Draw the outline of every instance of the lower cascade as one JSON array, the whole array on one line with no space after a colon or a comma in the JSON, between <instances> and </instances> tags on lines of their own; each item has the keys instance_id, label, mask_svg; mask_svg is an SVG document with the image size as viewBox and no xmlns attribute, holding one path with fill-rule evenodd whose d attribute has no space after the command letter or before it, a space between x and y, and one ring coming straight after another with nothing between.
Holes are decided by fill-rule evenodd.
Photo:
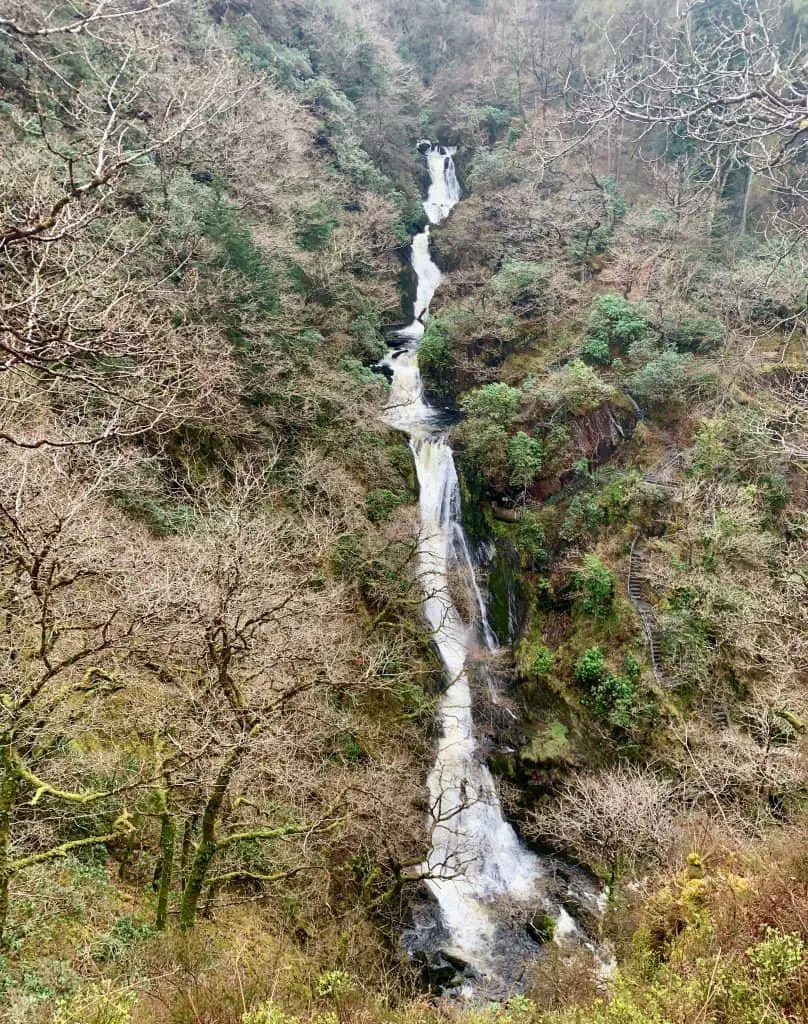
<instances>
[{"instance_id":1,"label":"lower cascade","mask_svg":"<svg viewBox=\"0 0 808 1024\"><path fill-rule=\"evenodd\" d=\"M447 688L440 704L437 758L427 780L430 803L428 824L431 848L420 872L439 909L439 919L429 906L415 909L416 924L406 943L413 952L442 956L450 967L465 972L464 992L500 996L518 987L525 964L539 955L540 948L530 934L531 918L553 919L556 942L583 937L573 919L548 891L558 892L558 865L527 850L503 815L494 781L480 751L472 714L472 695L467 662L473 647L496 649L496 640L489 626L461 523L459 486L453 456L439 412L426 402L418 367L417 351L431 302L443 276L430 255L430 225L413 238L411 260L417 283L413 322L396 333L382 365L392 371L392 386L383 421L409 435L420 488L420 523L417 576L424 595L424 614L445 669ZM424 208L430 224L440 224L461 198L451 149L423 142L417 147L425 156L431 182ZM449 573L454 572L467 582L478 621L466 622L450 596ZM567 900L573 904L597 903L596 895L567 876L562 882ZM543 931L533 925L533 936Z\"/></svg>"}]
</instances>

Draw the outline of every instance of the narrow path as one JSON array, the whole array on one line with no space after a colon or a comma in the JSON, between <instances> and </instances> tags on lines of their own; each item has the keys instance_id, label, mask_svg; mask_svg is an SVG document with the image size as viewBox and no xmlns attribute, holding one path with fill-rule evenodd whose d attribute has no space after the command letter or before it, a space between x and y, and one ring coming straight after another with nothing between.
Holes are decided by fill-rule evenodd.
<instances>
[{"instance_id":1,"label":"narrow path","mask_svg":"<svg viewBox=\"0 0 808 1024\"><path fill-rule=\"evenodd\" d=\"M652 606L642 597L642 579L644 575L644 559L640 534L638 533L633 540L630 554L627 584L628 596L641 620L648 644L650 659L655 680L663 688L667 686L662 663L661 646L656 626Z\"/></svg>"},{"instance_id":2,"label":"narrow path","mask_svg":"<svg viewBox=\"0 0 808 1024\"><path fill-rule=\"evenodd\" d=\"M630 553L627 581L627 590L629 598L641 620L648 645L652 670L657 684L663 688L670 689L676 683L666 677L663 666L661 646L652 605L643 596L643 583L647 576L642 534L638 531L633 540ZM672 487L672 478L683 457L683 453L671 443L664 457L644 475L644 480L666 490Z\"/></svg>"}]
</instances>

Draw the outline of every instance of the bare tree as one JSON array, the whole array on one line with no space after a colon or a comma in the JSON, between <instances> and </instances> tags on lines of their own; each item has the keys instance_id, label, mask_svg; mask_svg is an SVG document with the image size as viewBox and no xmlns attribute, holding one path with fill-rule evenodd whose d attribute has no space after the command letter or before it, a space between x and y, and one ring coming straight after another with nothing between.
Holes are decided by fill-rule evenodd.
<instances>
[{"instance_id":1,"label":"bare tree","mask_svg":"<svg viewBox=\"0 0 808 1024\"><path fill-rule=\"evenodd\" d=\"M650 772L635 768L618 767L601 773L575 773L567 782L554 802L531 814L528 830L534 838L552 841L606 870L610 887L615 884L619 875L642 863L664 861L674 839L674 818L676 807L676 790L672 783Z\"/></svg>"},{"instance_id":2,"label":"bare tree","mask_svg":"<svg viewBox=\"0 0 808 1024\"><path fill-rule=\"evenodd\" d=\"M733 0L717 6L704 0L693 0L662 18L643 13L631 28L614 39L608 26L604 38L614 57L609 67L586 88L578 115L590 128L599 130L616 118L638 127L637 146L647 155L654 151L666 160L673 153L697 146L708 171L699 175L719 195L731 166L746 169L748 190L757 178L773 189L786 217L799 216L799 205L808 195L808 177L804 171L807 146L804 45L798 26L789 22L788 5L781 0ZM748 192L742 217L745 224Z\"/></svg>"}]
</instances>

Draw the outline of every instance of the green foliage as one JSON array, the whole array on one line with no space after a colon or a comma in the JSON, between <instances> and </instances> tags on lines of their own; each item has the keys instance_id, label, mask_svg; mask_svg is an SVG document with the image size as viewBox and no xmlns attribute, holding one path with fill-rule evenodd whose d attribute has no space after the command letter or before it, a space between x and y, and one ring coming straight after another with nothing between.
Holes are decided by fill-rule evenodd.
<instances>
[{"instance_id":1,"label":"green foliage","mask_svg":"<svg viewBox=\"0 0 808 1024\"><path fill-rule=\"evenodd\" d=\"M519 312L525 316L534 314L540 310L546 299L550 273L549 265L543 263L509 258L504 260L501 269L493 279L491 285L493 291L501 300L518 308Z\"/></svg>"},{"instance_id":2,"label":"green foliage","mask_svg":"<svg viewBox=\"0 0 808 1024\"><path fill-rule=\"evenodd\" d=\"M609 673L601 647L593 646L586 651L576 662L574 668L574 674L576 681L588 687L598 686Z\"/></svg>"},{"instance_id":3,"label":"green foliage","mask_svg":"<svg viewBox=\"0 0 808 1024\"><path fill-rule=\"evenodd\" d=\"M381 374L367 367L360 360L350 357L344 357L340 362L340 366L349 376L355 383L363 387L371 387L382 388L387 386L387 382Z\"/></svg>"},{"instance_id":4,"label":"green foliage","mask_svg":"<svg viewBox=\"0 0 808 1024\"><path fill-rule=\"evenodd\" d=\"M135 992L129 989L116 988L109 979L87 983L74 995L58 1001L53 1024L128 1024L131 1018L131 1012L137 1000Z\"/></svg>"},{"instance_id":5,"label":"green foliage","mask_svg":"<svg viewBox=\"0 0 808 1024\"><path fill-rule=\"evenodd\" d=\"M779 473L767 473L760 478L761 495L764 506L771 516L776 517L786 506L792 498L792 491L785 477Z\"/></svg>"},{"instance_id":6,"label":"green foliage","mask_svg":"<svg viewBox=\"0 0 808 1024\"><path fill-rule=\"evenodd\" d=\"M599 504L595 496L587 495L575 495L570 502L559 532L560 538L570 544L581 544L594 537L606 520L606 512Z\"/></svg>"},{"instance_id":7,"label":"green foliage","mask_svg":"<svg viewBox=\"0 0 808 1024\"><path fill-rule=\"evenodd\" d=\"M107 933L100 936L93 945L92 954L93 959L97 961L116 961L122 959L129 951L131 947L154 935L154 928L146 922L138 922L130 916L124 915L116 920L111 930Z\"/></svg>"},{"instance_id":8,"label":"green foliage","mask_svg":"<svg viewBox=\"0 0 808 1024\"><path fill-rule=\"evenodd\" d=\"M542 403L554 409L565 408L574 415L582 415L592 411L616 395L614 388L601 379L595 371L581 360L572 361L551 375L535 388L535 393Z\"/></svg>"},{"instance_id":9,"label":"green foliage","mask_svg":"<svg viewBox=\"0 0 808 1024\"><path fill-rule=\"evenodd\" d=\"M583 567L574 574L573 584L581 596L581 606L584 612L600 620L606 619L611 614L615 593L615 577L611 570L606 566L594 555L588 555L584 557Z\"/></svg>"},{"instance_id":10,"label":"green foliage","mask_svg":"<svg viewBox=\"0 0 808 1024\"><path fill-rule=\"evenodd\" d=\"M398 507L407 502L407 496L405 492L394 492L384 488L369 490L365 496L366 513L371 522L378 523L386 521Z\"/></svg>"},{"instance_id":11,"label":"green foliage","mask_svg":"<svg viewBox=\"0 0 808 1024\"><path fill-rule=\"evenodd\" d=\"M418 349L418 362L421 375L425 385L429 390L440 397L445 398L450 396L455 362L453 347L445 324L437 316L429 321Z\"/></svg>"},{"instance_id":12,"label":"green foliage","mask_svg":"<svg viewBox=\"0 0 808 1024\"><path fill-rule=\"evenodd\" d=\"M680 352L703 353L714 351L722 346L726 338L726 329L720 321L712 317L678 317L663 319L660 331L663 342Z\"/></svg>"},{"instance_id":13,"label":"green foliage","mask_svg":"<svg viewBox=\"0 0 808 1024\"><path fill-rule=\"evenodd\" d=\"M519 431L508 440L508 462L510 470L510 481L513 486L528 489L541 473L544 453L543 444L523 431Z\"/></svg>"},{"instance_id":14,"label":"green foliage","mask_svg":"<svg viewBox=\"0 0 808 1024\"><path fill-rule=\"evenodd\" d=\"M355 318L350 327L349 331L355 342L355 355L364 361L377 362L384 356L387 348L385 341L379 329L379 320L378 315L370 314L364 314Z\"/></svg>"},{"instance_id":15,"label":"green foliage","mask_svg":"<svg viewBox=\"0 0 808 1024\"><path fill-rule=\"evenodd\" d=\"M528 510L523 510L517 522L513 535L516 546L520 554L520 558L523 568L536 570L537 564L546 560L547 554L545 547L545 534L543 526L535 514Z\"/></svg>"},{"instance_id":16,"label":"green foliage","mask_svg":"<svg viewBox=\"0 0 808 1024\"><path fill-rule=\"evenodd\" d=\"M269 999L244 1013L241 1018L241 1024L295 1024L296 1018L289 1015Z\"/></svg>"},{"instance_id":17,"label":"green foliage","mask_svg":"<svg viewBox=\"0 0 808 1024\"><path fill-rule=\"evenodd\" d=\"M508 434L504 427L496 423L488 423L474 419L469 419L458 428L458 435L462 442L464 455L479 473L489 480L502 484L507 480Z\"/></svg>"},{"instance_id":18,"label":"green foliage","mask_svg":"<svg viewBox=\"0 0 808 1024\"><path fill-rule=\"evenodd\" d=\"M586 687L587 693L585 700L599 715L608 720L612 726L623 729L628 729L634 724L639 710L635 685L628 676L613 675L607 666L601 648L596 646L588 649L576 662L573 670L576 681Z\"/></svg>"},{"instance_id":19,"label":"green foliage","mask_svg":"<svg viewBox=\"0 0 808 1024\"><path fill-rule=\"evenodd\" d=\"M117 489L111 493L116 506L133 519L143 523L157 536L182 535L190 532L196 527L198 516L197 511L191 505L172 503L168 497L158 492L141 492L124 489Z\"/></svg>"},{"instance_id":20,"label":"green foliage","mask_svg":"<svg viewBox=\"0 0 808 1024\"><path fill-rule=\"evenodd\" d=\"M346 971L335 969L325 971L318 977L316 990L319 998L326 998L335 1002L340 1002L354 990L355 986L352 978Z\"/></svg>"},{"instance_id":21,"label":"green foliage","mask_svg":"<svg viewBox=\"0 0 808 1024\"><path fill-rule=\"evenodd\" d=\"M298 221L297 240L300 247L308 251L319 251L326 246L334 231L340 223L327 202L320 200L312 206L298 214Z\"/></svg>"},{"instance_id":22,"label":"green foliage","mask_svg":"<svg viewBox=\"0 0 808 1024\"><path fill-rule=\"evenodd\" d=\"M600 182L604 193L604 204L610 225L614 225L614 223L625 215L627 209L627 205L624 193L620 187L616 178L612 176L607 176Z\"/></svg>"},{"instance_id":23,"label":"green foliage","mask_svg":"<svg viewBox=\"0 0 808 1024\"><path fill-rule=\"evenodd\" d=\"M593 259L607 251L611 243L613 233L610 227L603 225L589 228L584 227L577 229L570 234L566 247L568 256L573 262L584 265L591 263Z\"/></svg>"},{"instance_id":24,"label":"green foliage","mask_svg":"<svg viewBox=\"0 0 808 1024\"><path fill-rule=\"evenodd\" d=\"M584 358L591 364L604 366L609 364L611 356L608 342L603 337L597 337L587 336L584 341L581 351Z\"/></svg>"},{"instance_id":25,"label":"green foliage","mask_svg":"<svg viewBox=\"0 0 808 1024\"><path fill-rule=\"evenodd\" d=\"M596 297L592 304L587 329L587 339L583 351L592 362L607 363L610 355L616 350L623 352L633 343L645 337L648 329L648 320L640 306L614 294Z\"/></svg>"},{"instance_id":26,"label":"green foliage","mask_svg":"<svg viewBox=\"0 0 808 1024\"><path fill-rule=\"evenodd\" d=\"M553 653L544 643L537 641L531 649L529 657L530 661L530 671L537 677L542 678L549 674L553 665Z\"/></svg>"},{"instance_id":27,"label":"green foliage","mask_svg":"<svg viewBox=\"0 0 808 1024\"><path fill-rule=\"evenodd\" d=\"M270 266L259 246L254 242L251 229L240 218L238 212L218 194L202 213L200 225L204 235L219 248L218 264L221 268L234 271L239 277L243 286L229 295L231 307L253 306L258 314L268 314L276 311L278 303L278 283L276 273Z\"/></svg>"},{"instance_id":28,"label":"green foliage","mask_svg":"<svg viewBox=\"0 0 808 1024\"><path fill-rule=\"evenodd\" d=\"M507 145L501 143L489 148L480 147L475 154L474 159L468 174L468 180L472 190L483 192L491 191L519 181L522 175L522 171L514 158Z\"/></svg>"},{"instance_id":29,"label":"green foliage","mask_svg":"<svg viewBox=\"0 0 808 1024\"><path fill-rule=\"evenodd\" d=\"M789 980L803 965L806 954L806 944L797 933L786 934L770 926L766 930L764 939L747 950L747 956L754 969L755 975L762 988L773 998L778 1001L783 998Z\"/></svg>"},{"instance_id":30,"label":"green foliage","mask_svg":"<svg viewBox=\"0 0 808 1024\"><path fill-rule=\"evenodd\" d=\"M504 427L509 426L519 407L521 392L517 389L501 382L485 385L471 392L461 400L461 408L468 417Z\"/></svg>"},{"instance_id":31,"label":"green foliage","mask_svg":"<svg viewBox=\"0 0 808 1024\"><path fill-rule=\"evenodd\" d=\"M657 357L652 359L633 373L629 380L629 389L637 400L653 406L669 403L681 402L686 397L690 364L693 357L688 353L683 354L671 349L665 349Z\"/></svg>"}]
</instances>

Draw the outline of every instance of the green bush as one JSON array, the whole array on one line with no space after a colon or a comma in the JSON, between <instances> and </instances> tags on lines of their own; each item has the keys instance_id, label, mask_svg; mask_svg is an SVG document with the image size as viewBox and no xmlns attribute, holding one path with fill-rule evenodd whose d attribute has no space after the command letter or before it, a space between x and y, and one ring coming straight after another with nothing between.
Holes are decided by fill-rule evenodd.
<instances>
[{"instance_id":1,"label":"green bush","mask_svg":"<svg viewBox=\"0 0 808 1024\"><path fill-rule=\"evenodd\" d=\"M610 353L614 350L625 351L631 344L645 337L648 330L647 318L641 307L617 295L597 296L593 302L590 313L587 330L587 343L592 344L592 353L602 355L606 348Z\"/></svg>"},{"instance_id":2,"label":"green bush","mask_svg":"<svg viewBox=\"0 0 808 1024\"><path fill-rule=\"evenodd\" d=\"M354 354L363 361L376 362L383 358L387 350L387 346L379 328L378 316L370 314L365 314L353 319L349 332L355 341L355 347Z\"/></svg>"},{"instance_id":3,"label":"green bush","mask_svg":"<svg viewBox=\"0 0 808 1024\"><path fill-rule=\"evenodd\" d=\"M720 321L712 317L664 318L661 325L661 335L664 343L680 352L703 353L713 351L721 347L726 339L726 329Z\"/></svg>"},{"instance_id":4,"label":"green bush","mask_svg":"<svg viewBox=\"0 0 808 1024\"><path fill-rule=\"evenodd\" d=\"M605 660L603 652L600 647L594 646L586 651L576 662L573 670L576 681L587 687L592 687L600 684L609 673Z\"/></svg>"},{"instance_id":5,"label":"green bush","mask_svg":"<svg viewBox=\"0 0 808 1024\"><path fill-rule=\"evenodd\" d=\"M602 650L596 646L587 650L576 662L573 670L576 681L587 688L585 700L599 715L607 719L611 725L620 728L629 728L633 723L638 712L636 689L631 679L626 676L612 674L605 662Z\"/></svg>"},{"instance_id":6,"label":"green bush","mask_svg":"<svg viewBox=\"0 0 808 1024\"><path fill-rule=\"evenodd\" d=\"M586 265L590 263L593 259L607 251L613 236L612 228L602 225L591 228L579 228L572 232L568 239L566 248L568 257L575 263Z\"/></svg>"},{"instance_id":7,"label":"green bush","mask_svg":"<svg viewBox=\"0 0 808 1024\"><path fill-rule=\"evenodd\" d=\"M371 522L376 523L386 521L399 506L406 503L407 497L406 493L400 492L393 492L387 489L381 488L369 491L365 496L366 513Z\"/></svg>"},{"instance_id":8,"label":"green bush","mask_svg":"<svg viewBox=\"0 0 808 1024\"><path fill-rule=\"evenodd\" d=\"M606 512L598 503L594 496L584 495L574 495L570 502L559 532L560 538L568 543L580 544L594 537L606 520Z\"/></svg>"},{"instance_id":9,"label":"green bush","mask_svg":"<svg viewBox=\"0 0 808 1024\"><path fill-rule=\"evenodd\" d=\"M458 433L465 455L471 463L483 476L503 486L507 478L508 433L504 427L496 423L487 423L476 420L469 420L459 426Z\"/></svg>"},{"instance_id":10,"label":"green bush","mask_svg":"<svg viewBox=\"0 0 808 1024\"><path fill-rule=\"evenodd\" d=\"M535 314L543 305L546 298L550 273L548 265L540 262L511 259L505 259L500 270L494 278L491 285L494 292L501 300L517 307L523 315Z\"/></svg>"},{"instance_id":11,"label":"green bush","mask_svg":"<svg viewBox=\"0 0 808 1024\"><path fill-rule=\"evenodd\" d=\"M610 361L610 351L608 342L605 339L588 336L585 340L581 350L583 357L590 363L594 365L607 365Z\"/></svg>"},{"instance_id":12,"label":"green bush","mask_svg":"<svg viewBox=\"0 0 808 1024\"><path fill-rule=\"evenodd\" d=\"M693 357L688 353L682 354L672 349L666 349L656 357L652 359L632 374L629 380L629 390L638 402L644 402L650 405L658 405L681 402L686 396L690 363Z\"/></svg>"},{"instance_id":13,"label":"green bush","mask_svg":"<svg viewBox=\"0 0 808 1024\"><path fill-rule=\"evenodd\" d=\"M543 526L535 514L525 509L517 522L514 534L514 541L519 552L523 568L534 570L538 564L546 560L547 554L545 547L545 535Z\"/></svg>"},{"instance_id":14,"label":"green bush","mask_svg":"<svg viewBox=\"0 0 808 1024\"><path fill-rule=\"evenodd\" d=\"M261 249L254 241L250 227L242 221L237 211L219 195L209 202L200 219L200 226L204 235L219 248L218 264L221 268L235 272L241 278L242 288L232 290L230 295L231 305L236 309L252 304L260 314L276 312L279 296L277 276Z\"/></svg>"},{"instance_id":15,"label":"green bush","mask_svg":"<svg viewBox=\"0 0 808 1024\"><path fill-rule=\"evenodd\" d=\"M494 190L519 181L523 174L507 146L502 144L498 144L491 148L480 148L476 153L468 175L468 180L473 190L486 191Z\"/></svg>"},{"instance_id":16,"label":"green bush","mask_svg":"<svg viewBox=\"0 0 808 1024\"><path fill-rule=\"evenodd\" d=\"M615 593L615 578L610 569L606 566L594 555L586 555L584 560L582 568L576 572L573 578L573 584L580 595L582 611L600 620L607 619L612 610Z\"/></svg>"},{"instance_id":17,"label":"green bush","mask_svg":"<svg viewBox=\"0 0 808 1024\"><path fill-rule=\"evenodd\" d=\"M553 662L553 655L551 650L542 642L537 642L531 650L530 659L530 668L532 673L536 676L541 678L549 674L552 668Z\"/></svg>"},{"instance_id":18,"label":"green bush","mask_svg":"<svg viewBox=\"0 0 808 1024\"><path fill-rule=\"evenodd\" d=\"M473 391L464 397L461 402L461 407L466 416L507 427L510 423L518 410L521 395L521 391L501 382L485 385Z\"/></svg>"},{"instance_id":19,"label":"green bush","mask_svg":"<svg viewBox=\"0 0 808 1024\"><path fill-rule=\"evenodd\" d=\"M167 496L157 493L146 493L123 489L119 489L113 492L112 497L116 506L133 519L146 525L155 536L170 536L190 533L196 526L198 515L197 510L189 505L171 502Z\"/></svg>"},{"instance_id":20,"label":"green bush","mask_svg":"<svg viewBox=\"0 0 808 1024\"><path fill-rule=\"evenodd\" d=\"M330 239L335 229L339 226L340 222L326 202L319 201L310 208L298 214L297 242L300 247L308 251L318 251L324 248Z\"/></svg>"},{"instance_id":21,"label":"green bush","mask_svg":"<svg viewBox=\"0 0 808 1024\"><path fill-rule=\"evenodd\" d=\"M615 389L600 378L596 372L581 359L573 360L536 387L535 393L541 402L554 409L565 408L574 415L582 415L595 409L615 396Z\"/></svg>"},{"instance_id":22,"label":"green bush","mask_svg":"<svg viewBox=\"0 0 808 1024\"><path fill-rule=\"evenodd\" d=\"M544 453L543 444L523 431L519 431L508 441L508 462L510 470L510 481L512 485L524 489L529 488L540 474L542 467Z\"/></svg>"},{"instance_id":23,"label":"green bush","mask_svg":"<svg viewBox=\"0 0 808 1024\"><path fill-rule=\"evenodd\" d=\"M438 317L430 319L418 349L418 365L424 385L433 393L444 399L451 396L455 361L454 350L445 325Z\"/></svg>"}]
</instances>

